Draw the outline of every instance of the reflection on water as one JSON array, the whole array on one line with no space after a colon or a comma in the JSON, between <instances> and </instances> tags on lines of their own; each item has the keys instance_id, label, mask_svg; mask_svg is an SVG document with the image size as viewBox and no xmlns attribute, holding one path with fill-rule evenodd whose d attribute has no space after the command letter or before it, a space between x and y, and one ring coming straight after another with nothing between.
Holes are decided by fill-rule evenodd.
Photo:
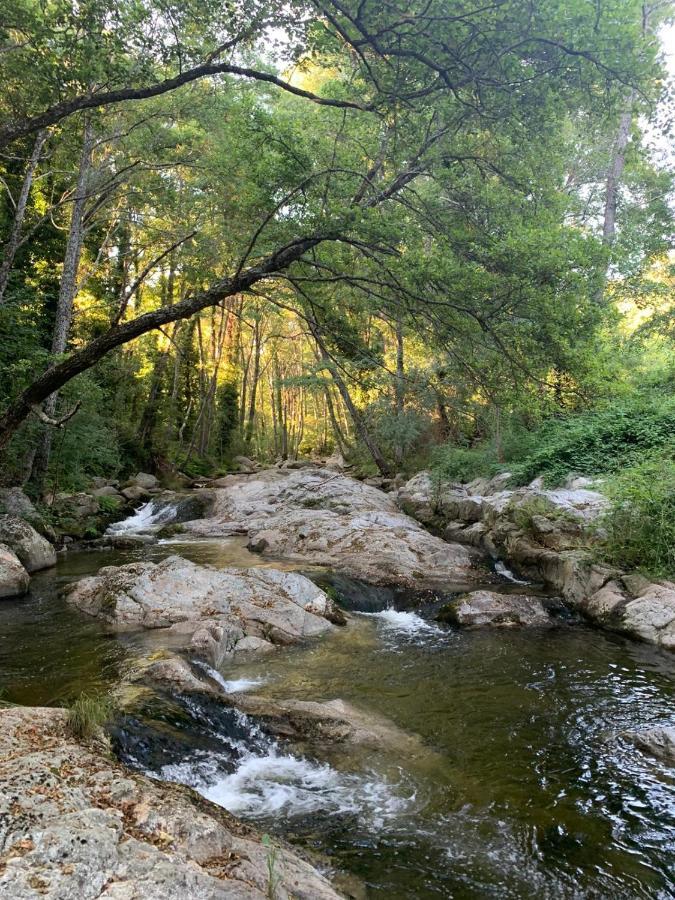
<instances>
[{"instance_id":1,"label":"reflection on water","mask_svg":"<svg viewBox=\"0 0 675 900\"><path fill-rule=\"evenodd\" d=\"M254 670L268 679L258 693L280 698L323 699L338 697L383 714L422 737L436 753L403 761L425 803L388 820L381 832L333 817L309 821L305 827L292 820L287 825L294 836L308 840L369 881L373 898L492 897L675 897L675 772L637 752L619 737L624 730L674 721L675 660L661 652L577 625L548 630L448 631L418 620L414 614L390 612L357 618L356 626L310 648L237 669L241 678ZM384 757L380 767L383 777L392 774Z\"/></svg>"},{"instance_id":2,"label":"reflection on water","mask_svg":"<svg viewBox=\"0 0 675 900\"><path fill-rule=\"evenodd\" d=\"M421 737L428 751L401 758L394 752L351 752L335 746L329 762L303 757L262 734L253 721L231 709L213 709L188 700L148 709L120 724L116 741L126 759L165 776L190 782L215 801L301 843L315 847L367 881L371 898L394 900L413 898L673 898L675 851L675 771L633 749L621 736L624 731L674 721L675 657L574 623L543 630L454 631L429 621L424 610L378 609L378 596L367 591L360 606L371 615L355 614L349 625L324 641L221 671L227 690L248 689L271 698L314 700L341 698L385 716ZM158 559L172 552L215 565L276 564L247 553L242 538L223 541L174 541L122 552L77 553L61 561L57 569L35 576L29 597L0 603L0 680L5 699L31 704L52 703L83 689L116 681L133 651L133 636L113 637L58 599L59 586L100 567L145 558ZM351 585L350 605L358 610L358 590Z\"/></svg>"}]
</instances>

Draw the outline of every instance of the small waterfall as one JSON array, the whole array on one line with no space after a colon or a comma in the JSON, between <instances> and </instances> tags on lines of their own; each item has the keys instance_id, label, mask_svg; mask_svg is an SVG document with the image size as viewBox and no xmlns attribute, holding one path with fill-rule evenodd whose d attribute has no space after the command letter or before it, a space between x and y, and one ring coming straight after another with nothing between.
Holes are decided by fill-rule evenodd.
<instances>
[{"instance_id":1,"label":"small waterfall","mask_svg":"<svg viewBox=\"0 0 675 900\"><path fill-rule=\"evenodd\" d=\"M126 717L113 731L117 754L124 762L152 776L191 786L206 798L231 812L255 819L273 820L279 816L291 817L320 812L330 816L355 816L369 827L379 828L407 813L418 803L415 785L405 778L395 785L372 772L358 773L340 772L328 764L290 753L278 740L264 733L254 719L238 710L195 697L176 696L172 700L188 714L188 728L183 716L173 729L164 714L160 722Z\"/></svg>"},{"instance_id":2,"label":"small waterfall","mask_svg":"<svg viewBox=\"0 0 675 900\"><path fill-rule=\"evenodd\" d=\"M496 560L494 566L495 572L511 582L516 584L527 585L531 583L529 581L517 578L508 568L502 560Z\"/></svg>"},{"instance_id":3,"label":"small waterfall","mask_svg":"<svg viewBox=\"0 0 675 900\"><path fill-rule=\"evenodd\" d=\"M194 661L194 665L200 668L213 680L221 686L227 694L246 692L267 682L265 678L245 678L226 680L218 671L202 661Z\"/></svg>"},{"instance_id":4,"label":"small waterfall","mask_svg":"<svg viewBox=\"0 0 675 900\"><path fill-rule=\"evenodd\" d=\"M149 501L143 505L129 517L108 527L106 534L111 535L125 535L156 531L163 526L174 521L176 517L176 506L172 504L159 504L155 501Z\"/></svg>"}]
</instances>

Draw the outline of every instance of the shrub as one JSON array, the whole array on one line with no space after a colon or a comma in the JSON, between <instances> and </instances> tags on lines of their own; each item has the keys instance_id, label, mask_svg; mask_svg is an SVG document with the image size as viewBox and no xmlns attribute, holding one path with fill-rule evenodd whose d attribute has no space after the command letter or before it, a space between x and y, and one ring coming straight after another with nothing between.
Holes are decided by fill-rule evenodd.
<instances>
[{"instance_id":1,"label":"shrub","mask_svg":"<svg viewBox=\"0 0 675 900\"><path fill-rule=\"evenodd\" d=\"M516 485L527 484L541 475L548 486L560 485L570 474L590 475L611 474L639 464L647 454L662 450L675 440L675 398L655 394L649 401L642 399L612 404L601 409L552 418L529 432L515 424L504 433L503 448L504 462L498 461L493 443L487 441L473 448L445 445L435 450L432 467L448 480L465 481L507 470L513 474L512 483Z\"/></svg>"},{"instance_id":2,"label":"shrub","mask_svg":"<svg viewBox=\"0 0 675 900\"><path fill-rule=\"evenodd\" d=\"M467 482L479 477L491 477L504 467L498 463L491 448L480 447L473 449L445 445L435 449L432 458L432 469L440 476L450 481Z\"/></svg>"},{"instance_id":3,"label":"shrub","mask_svg":"<svg viewBox=\"0 0 675 900\"><path fill-rule=\"evenodd\" d=\"M605 560L622 568L638 570L651 577L673 576L675 572L675 447L672 452L651 458L609 479L603 488L613 503L603 522L606 533L602 551Z\"/></svg>"},{"instance_id":4,"label":"shrub","mask_svg":"<svg viewBox=\"0 0 675 900\"><path fill-rule=\"evenodd\" d=\"M517 484L526 484L540 475L550 485L561 484L570 473L591 475L612 473L639 463L646 453L666 446L675 437L675 401L659 398L651 403L614 404L601 410L550 421L536 431L537 445L526 457L509 467Z\"/></svg>"}]
</instances>

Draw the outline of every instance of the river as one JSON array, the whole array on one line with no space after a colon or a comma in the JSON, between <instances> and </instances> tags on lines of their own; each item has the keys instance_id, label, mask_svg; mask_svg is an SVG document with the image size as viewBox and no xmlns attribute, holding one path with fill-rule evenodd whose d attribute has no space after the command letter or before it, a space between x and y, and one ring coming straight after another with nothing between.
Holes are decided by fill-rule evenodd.
<instances>
[{"instance_id":1,"label":"river","mask_svg":"<svg viewBox=\"0 0 675 900\"><path fill-rule=\"evenodd\" d=\"M192 784L204 795L265 830L322 853L337 867L366 882L368 897L391 900L414 898L675 898L675 771L640 753L621 737L623 731L672 722L675 681L675 656L568 620L551 629L458 631L433 622L434 598L412 607L412 598L397 597L396 608L382 609L392 598L350 585L348 604L353 611L349 625L320 642L280 652L219 672L228 690L251 690L269 697L326 700L338 697L385 716L420 738L419 751L401 755L335 748L319 761L264 735L248 716L192 698L144 697L114 728L115 748L125 761L155 775ZM62 558L55 569L34 576L29 596L0 603L0 682L3 700L30 705L57 704L82 692L115 685L138 653L142 635L107 635L100 625L68 607L58 594L66 582L109 565L141 558L158 559L173 552L218 566L261 564L237 538L215 541L169 541L130 551L75 552Z\"/></svg>"}]
</instances>

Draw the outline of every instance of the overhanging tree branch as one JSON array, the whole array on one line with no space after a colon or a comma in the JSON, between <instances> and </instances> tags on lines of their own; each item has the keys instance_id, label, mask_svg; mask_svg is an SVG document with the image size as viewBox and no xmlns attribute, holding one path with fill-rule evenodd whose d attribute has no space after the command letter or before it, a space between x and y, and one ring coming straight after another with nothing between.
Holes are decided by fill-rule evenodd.
<instances>
[{"instance_id":1,"label":"overhanging tree branch","mask_svg":"<svg viewBox=\"0 0 675 900\"><path fill-rule=\"evenodd\" d=\"M80 95L53 105L39 114L0 128L0 148L4 147L21 137L55 124L79 111L107 106L127 101L137 101L165 94L197 80L218 75L229 74L267 83L317 104L344 109L353 109L361 111L372 111L373 107L346 100L322 97L312 92L298 87L270 73L227 63L207 63L187 70L175 76L147 86L134 88L130 87L98 93Z\"/></svg>"}]
</instances>

